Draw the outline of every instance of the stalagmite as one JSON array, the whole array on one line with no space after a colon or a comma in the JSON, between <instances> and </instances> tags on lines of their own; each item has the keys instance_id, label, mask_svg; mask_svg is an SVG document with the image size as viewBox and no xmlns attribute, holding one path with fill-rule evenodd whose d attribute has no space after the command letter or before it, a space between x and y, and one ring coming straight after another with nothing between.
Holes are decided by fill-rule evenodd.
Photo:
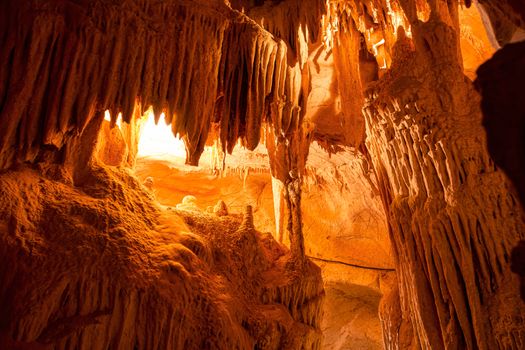
<instances>
[{"instance_id":1,"label":"stalagmite","mask_svg":"<svg viewBox=\"0 0 525 350\"><path fill-rule=\"evenodd\" d=\"M223 200L219 200L213 209L213 212L218 216L224 216L228 215L228 210L226 205Z\"/></svg>"},{"instance_id":2,"label":"stalagmite","mask_svg":"<svg viewBox=\"0 0 525 350\"><path fill-rule=\"evenodd\" d=\"M272 184L273 202L275 222L275 231L277 240L282 243L283 241L283 237L284 203L284 188L283 183L273 177L272 178Z\"/></svg>"}]
</instances>

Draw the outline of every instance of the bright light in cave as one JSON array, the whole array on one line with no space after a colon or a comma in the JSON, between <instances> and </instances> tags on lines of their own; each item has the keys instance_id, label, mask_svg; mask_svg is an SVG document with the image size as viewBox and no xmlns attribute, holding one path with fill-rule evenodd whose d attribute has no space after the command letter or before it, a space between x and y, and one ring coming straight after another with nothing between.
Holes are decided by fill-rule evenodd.
<instances>
[{"instance_id":1,"label":"bright light in cave","mask_svg":"<svg viewBox=\"0 0 525 350\"><path fill-rule=\"evenodd\" d=\"M120 128L121 128L122 118L122 113L119 113L117 116L116 125ZM109 110L106 110L104 115L104 119L109 122L111 122L111 115Z\"/></svg>"},{"instance_id":2,"label":"bright light in cave","mask_svg":"<svg viewBox=\"0 0 525 350\"><path fill-rule=\"evenodd\" d=\"M160 158L173 160L178 163L184 163L186 156L185 146L183 140L173 135L170 125L167 125L165 121L165 115L163 112L160 117L159 121L156 125L153 112L149 110L144 123L141 128L141 133L138 148L138 157L145 157Z\"/></svg>"}]
</instances>

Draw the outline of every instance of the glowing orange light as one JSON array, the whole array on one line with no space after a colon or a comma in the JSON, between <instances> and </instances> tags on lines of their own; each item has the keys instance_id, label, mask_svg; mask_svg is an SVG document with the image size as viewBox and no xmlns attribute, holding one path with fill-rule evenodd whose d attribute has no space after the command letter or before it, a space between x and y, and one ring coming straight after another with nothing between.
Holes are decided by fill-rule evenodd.
<instances>
[{"instance_id":1,"label":"glowing orange light","mask_svg":"<svg viewBox=\"0 0 525 350\"><path fill-rule=\"evenodd\" d=\"M138 148L138 157L148 157L168 159L177 163L184 164L186 156L186 152L184 142L180 138L173 135L170 125L166 125L164 113L161 114L158 124L155 124L154 113L150 110L147 114L146 119L141 128L141 133Z\"/></svg>"},{"instance_id":2,"label":"glowing orange light","mask_svg":"<svg viewBox=\"0 0 525 350\"><path fill-rule=\"evenodd\" d=\"M205 146L204 151L201 156L198 167L190 166L185 164L186 158L186 149L183 140L178 137L173 135L170 125L166 125L164 112L161 114L158 124L155 124L155 119L151 108L142 118L139 123L139 133L140 131L137 155L138 159L150 159L161 160L169 164L170 167L184 170L185 171L200 171L210 169L214 175L222 168L223 162L221 147L217 141L213 146ZM268 167L267 152L265 146L261 144L253 151L247 150L243 145L242 141L239 139L232 154L227 156L224 165L230 169L250 168L259 169Z\"/></svg>"},{"instance_id":3,"label":"glowing orange light","mask_svg":"<svg viewBox=\"0 0 525 350\"><path fill-rule=\"evenodd\" d=\"M104 119L109 122L111 122L111 115L109 110L106 110L104 114ZM121 128L122 118L122 113L119 113L117 117L116 125L120 128Z\"/></svg>"}]
</instances>

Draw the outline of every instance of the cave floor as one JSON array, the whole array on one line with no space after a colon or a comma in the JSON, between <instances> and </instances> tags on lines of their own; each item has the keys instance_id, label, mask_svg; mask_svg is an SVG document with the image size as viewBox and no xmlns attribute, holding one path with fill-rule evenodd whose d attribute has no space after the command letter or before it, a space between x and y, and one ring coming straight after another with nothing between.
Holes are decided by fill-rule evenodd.
<instances>
[{"instance_id":1,"label":"cave floor","mask_svg":"<svg viewBox=\"0 0 525 350\"><path fill-rule=\"evenodd\" d=\"M321 326L323 334L323 349L340 350L379 350L383 349L381 337L381 328L378 316L378 307L381 296L378 292L368 287L353 284L343 283L334 283L330 282L325 284L325 290L324 317ZM326 273L323 269L321 273Z\"/></svg>"}]
</instances>

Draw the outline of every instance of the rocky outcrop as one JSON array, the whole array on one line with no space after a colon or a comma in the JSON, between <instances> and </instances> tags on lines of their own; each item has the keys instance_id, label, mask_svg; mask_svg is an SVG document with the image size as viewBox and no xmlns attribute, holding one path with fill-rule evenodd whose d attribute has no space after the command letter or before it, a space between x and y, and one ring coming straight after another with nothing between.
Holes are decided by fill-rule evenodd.
<instances>
[{"instance_id":1,"label":"rocky outcrop","mask_svg":"<svg viewBox=\"0 0 525 350\"><path fill-rule=\"evenodd\" d=\"M5 349L20 345L29 348L70 349L74 348L87 349L115 348L124 349L199 349L208 348L231 349L275 349L320 348L320 325L323 290L320 270L311 263L298 270L291 269L289 252L269 235L263 235L253 229L251 210L243 217L237 214L220 217L196 210L159 210L134 178L125 172L103 167L92 168L92 181L82 187L73 188L65 179L52 179L28 168L3 173L0 177L0 215L1 265L10 267L0 271L0 318L1 347Z\"/></svg>"}]
</instances>

